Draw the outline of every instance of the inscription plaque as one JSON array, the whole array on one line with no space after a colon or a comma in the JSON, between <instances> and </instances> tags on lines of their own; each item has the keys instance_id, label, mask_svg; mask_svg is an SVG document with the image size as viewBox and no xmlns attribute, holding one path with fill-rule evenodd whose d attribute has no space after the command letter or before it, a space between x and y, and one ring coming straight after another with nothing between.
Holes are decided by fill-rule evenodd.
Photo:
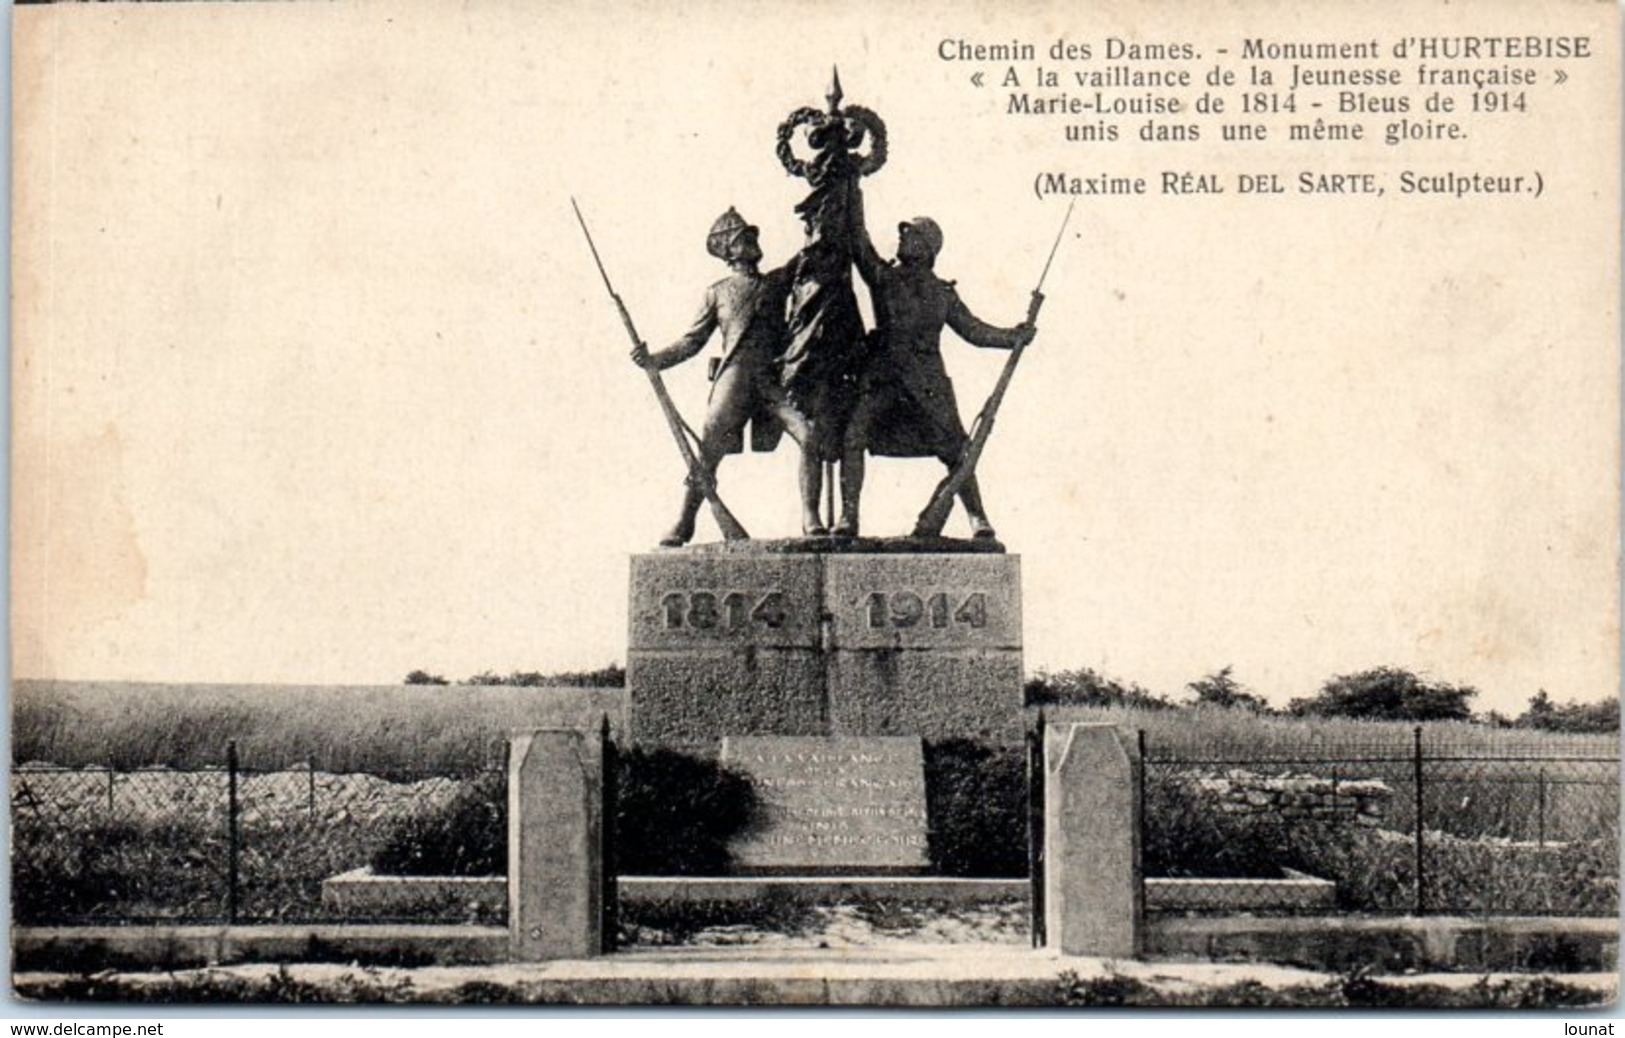
<instances>
[{"instance_id":1,"label":"inscription plaque","mask_svg":"<svg viewBox=\"0 0 1625 1038\"><path fill-rule=\"evenodd\" d=\"M723 763L750 776L762 807L756 826L731 844L736 871L794 873L923 872L928 868L926 807L921 742L918 737L802 737L728 736L722 742Z\"/></svg>"}]
</instances>

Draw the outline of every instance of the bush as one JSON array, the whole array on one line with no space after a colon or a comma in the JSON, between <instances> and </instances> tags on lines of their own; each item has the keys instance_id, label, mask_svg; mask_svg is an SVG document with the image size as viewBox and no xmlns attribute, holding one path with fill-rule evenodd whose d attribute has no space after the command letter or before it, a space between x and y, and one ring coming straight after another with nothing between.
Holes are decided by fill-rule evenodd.
<instances>
[{"instance_id":1,"label":"bush","mask_svg":"<svg viewBox=\"0 0 1625 1038\"><path fill-rule=\"evenodd\" d=\"M64 920L216 918L224 914L227 891L219 872L225 860L224 826L209 819L162 820L120 819L96 822L72 829L20 819L12 828L12 892L14 921L21 924L46 923Z\"/></svg>"},{"instance_id":2,"label":"bush","mask_svg":"<svg viewBox=\"0 0 1625 1038\"><path fill-rule=\"evenodd\" d=\"M1025 701L1028 706L1064 705L1071 706L1125 707L1149 710L1172 710L1177 708L1175 704L1163 697L1153 694L1138 684L1124 684L1088 668L1050 673L1041 670L1024 684Z\"/></svg>"},{"instance_id":3,"label":"bush","mask_svg":"<svg viewBox=\"0 0 1625 1038\"><path fill-rule=\"evenodd\" d=\"M747 778L716 763L668 750L633 749L622 754L618 774L618 869L628 874L695 875L725 873L730 862L727 842L750 825L757 803ZM506 872L507 798L505 776L490 772L472 780L444 806L398 821L372 862L373 870L384 875L496 876Z\"/></svg>"},{"instance_id":4,"label":"bush","mask_svg":"<svg viewBox=\"0 0 1625 1038\"><path fill-rule=\"evenodd\" d=\"M505 777L497 773L485 773L468 782L444 807L411 815L397 822L370 863L375 872L388 875L439 876L481 876L505 874L507 863L507 802Z\"/></svg>"},{"instance_id":5,"label":"bush","mask_svg":"<svg viewBox=\"0 0 1625 1038\"><path fill-rule=\"evenodd\" d=\"M1530 700L1527 710L1513 724L1520 727L1559 732L1584 733L1609 733L1619 731L1619 703L1617 698L1586 704L1555 703L1543 688Z\"/></svg>"},{"instance_id":6,"label":"bush","mask_svg":"<svg viewBox=\"0 0 1625 1038\"><path fill-rule=\"evenodd\" d=\"M747 777L716 762L668 750L632 748L621 757L617 852L621 873L659 875L700 875L725 873L731 861L727 843L748 828L755 817L758 801Z\"/></svg>"},{"instance_id":7,"label":"bush","mask_svg":"<svg viewBox=\"0 0 1625 1038\"><path fill-rule=\"evenodd\" d=\"M928 852L933 871L947 876L1018 877L1027 875L1027 790L1024 754L1018 749L994 748L962 738L926 745L924 755L925 786L929 821Z\"/></svg>"},{"instance_id":8,"label":"bush","mask_svg":"<svg viewBox=\"0 0 1625 1038\"><path fill-rule=\"evenodd\" d=\"M587 671L570 671L551 673L516 671L504 676L486 670L461 681L461 685L489 686L576 688L615 688L626 687L626 672L624 667L613 663L605 667Z\"/></svg>"},{"instance_id":9,"label":"bush","mask_svg":"<svg viewBox=\"0 0 1625 1038\"><path fill-rule=\"evenodd\" d=\"M1418 675L1399 668L1380 667L1354 674L1334 677L1313 698L1293 700L1288 707L1293 715L1408 721L1469 720L1472 715L1467 701L1478 694L1472 687L1425 682Z\"/></svg>"},{"instance_id":10,"label":"bush","mask_svg":"<svg viewBox=\"0 0 1625 1038\"><path fill-rule=\"evenodd\" d=\"M1187 690L1194 694L1196 704L1229 709L1241 709L1261 713L1271 713L1268 701L1249 691L1233 677L1231 665L1186 685Z\"/></svg>"}]
</instances>

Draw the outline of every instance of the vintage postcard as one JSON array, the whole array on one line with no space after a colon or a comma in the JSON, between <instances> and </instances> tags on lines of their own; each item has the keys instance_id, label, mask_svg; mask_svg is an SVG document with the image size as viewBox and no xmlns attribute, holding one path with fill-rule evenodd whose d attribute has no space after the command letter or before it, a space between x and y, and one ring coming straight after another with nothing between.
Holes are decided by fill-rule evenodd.
<instances>
[{"instance_id":1,"label":"vintage postcard","mask_svg":"<svg viewBox=\"0 0 1625 1038\"><path fill-rule=\"evenodd\" d=\"M1400 3L748 3L36 3L13 10L11 925L14 991L33 1002L194 1002L1543 1007L1609 1005L1618 993L1620 30L1618 7L1586 0Z\"/></svg>"}]
</instances>

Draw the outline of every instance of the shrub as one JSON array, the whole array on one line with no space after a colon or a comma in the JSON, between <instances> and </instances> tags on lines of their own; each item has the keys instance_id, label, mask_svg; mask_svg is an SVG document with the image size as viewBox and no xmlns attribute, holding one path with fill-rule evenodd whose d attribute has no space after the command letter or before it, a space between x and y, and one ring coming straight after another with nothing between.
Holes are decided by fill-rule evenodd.
<instances>
[{"instance_id":1,"label":"shrub","mask_svg":"<svg viewBox=\"0 0 1625 1038\"><path fill-rule=\"evenodd\" d=\"M711 761L668 750L634 749L622 753L618 772L617 863L620 872L632 874L680 875L723 874L729 864L728 842L751 823L757 802L746 777ZM397 821L371 865L381 874L458 876L499 875L506 871L507 806L505 776L489 772L472 780L444 805Z\"/></svg>"},{"instance_id":2,"label":"shrub","mask_svg":"<svg viewBox=\"0 0 1625 1038\"><path fill-rule=\"evenodd\" d=\"M1415 674L1399 668L1380 667L1354 674L1334 677L1312 699L1294 699L1288 707L1294 715L1419 721L1442 720L1468 720L1472 717L1467 701L1478 694L1472 687L1425 682Z\"/></svg>"},{"instance_id":3,"label":"shrub","mask_svg":"<svg viewBox=\"0 0 1625 1038\"><path fill-rule=\"evenodd\" d=\"M1261 697L1248 691L1232 676L1232 667L1227 666L1196 681L1187 684L1186 688L1194 694L1196 704L1231 709L1242 709L1262 713L1270 713L1271 709L1267 701Z\"/></svg>"},{"instance_id":4,"label":"shrub","mask_svg":"<svg viewBox=\"0 0 1625 1038\"><path fill-rule=\"evenodd\" d=\"M621 756L617 849L619 870L624 873L696 875L724 873L730 863L729 840L746 830L755 817L758 801L747 777L716 762L669 750L633 748Z\"/></svg>"},{"instance_id":5,"label":"shrub","mask_svg":"<svg viewBox=\"0 0 1625 1038\"><path fill-rule=\"evenodd\" d=\"M219 871L225 859L223 826L206 819L161 820L123 819L101 821L70 829L19 819L12 829L12 892L14 921L25 924L74 919L212 918L223 914L227 892Z\"/></svg>"},{"instance_id":6,"label":"shrub","mask_svg":"<svg viewBox=\"0 0 1625 1038\"><path fill-rule=\"evenodd\" d=\"M507 807L505 778L497 773L485 773L468 782L445 806L410 815L396 822L370 864L377 873L393 875L475 876L504 874L507 866Z\"/></svg>"},{"instance_id":7,"label":"shrub","mask_svg":"<svg viewBox=\"0 0 1625 1038\"><path fill-rule=\"evenodd\" d=\"M1138 684L1124 684L1088 668L1050 673L1041 670L1024 684L1025 700L1028 706L1065 705L1071 706L1124 707L1148 710L1174 710L1176 705L1165 698L1153 694Z\"/></svg>"},{"instance_id":8,"label":"shrub","mask_svg":"<svg viewBox=\"0 0 1625 1038\"><path fill-rule=\"evenodd\" d=\"M499 675L491 671L483 671L464 680L459 684L481 686L542 687L565 688L613 688L626 687L626 672L623 666L612 663L603 668L587 671L570 671L551 673L515 671L505 676Z\"/></svg>"},{"instance_id":9,"label":"shrub","mask_svg":"<svg viewBox=\"0 0 1625 1038\"><path fill-rule=\"evenodd\" d=\"M929 821L928 854L934 872L950 876L1017 877L1027 875L1027 790L1024 755L1020 749L995 748L969 740L957 739L926 745L924 755L925 783Z\"/></svg>"},{"instance_id":10,"label":"shrub","mask_svg":"<svg viewBox=\"0 0 1625 1038\"><path fill-rule=\"evenodd\" d=\"M1519 727L1559 732L1590 733L1609 733L1619 731L1619 703L1617 698L1582 704L1555 703L1543 688L1530 700L1527 710L1513 723Z\"/></svg>"}]
</instances>

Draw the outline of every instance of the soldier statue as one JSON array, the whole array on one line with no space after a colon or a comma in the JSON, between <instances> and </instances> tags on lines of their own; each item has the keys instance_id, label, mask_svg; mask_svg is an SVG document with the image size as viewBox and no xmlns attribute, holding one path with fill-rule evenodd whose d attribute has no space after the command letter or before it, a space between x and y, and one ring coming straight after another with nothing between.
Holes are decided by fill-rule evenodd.
<instances>
[{"instance_id":1,"label":"soldier statue","mask_svg":"<svg viewBox=\"0 0 1625 1038\"><path fill-rule=\"evenodd\" d=\"M842 514L833 531L838 536L857 536L866 451L879 456L938 458L949 469L950 479L963 458L969 441L940 352L940 338L944 324L975 346L1010 350L1028 344L1036 332L1029 321L1007 328L990 325L975 317L960 299L953 284L936 276L934 261L943 245L943 233L934 221L923 216L900 224L896 260L884 261L875 249L864 221L861 189L855 178L848 181L855 264L871 291L876 327L860 381L860 396L845 426L841 467ZM976 479L972 474L959 490L959 498L969 516L974 538L992 539L996 533L986 514Z\"/></svg>"},{"instance_id":2,"label":"soldier statue","mask_svg":"<svg viewBox=\"0 0 1625 1038\"><path fill-rule=\"evenodd\" d=\"M807 180L811 190L795 209L806 231L805 243L791 264L793 272L788 300L787 335L781 379L793 402L813 423L819 455L827 462L839 462L843 449L842 429L855 401L866 338L852 282L851 184L881 168L886 162L886 129L877 114L859 105L842 105L842 87L836 72L826 95L827 109L799 108L779 126L777 155L788 174ZM804 131L811 157L799 158L793 147L798 131Z\"/></svg>"},{"instance_id":3,"label":"soldier statue","mask_svg":"<svg viewBox=\"0 0 1625 1038\"><path fill-rule=\"evenodd\" d=\"M758 230L731 208L712 226L707 239L707 251L730 266L731 275L709 287L693 326L670 347L653 353L640 341L631 352L635 364L660 371L697 355L717 330L722 332L722 355L714 367L707 414L700 436L700 462L707 478L712 478L724 454L743 450L743 429L752 424L752 447L757 450L773 450L782 428L801 446L799 481L804 534L823 537L828 532L818 514L822 475L811 422L790 400L779 374L786 341L785 310L793 272L789 266L761 274ZM691 476L676 523L660 543L668 548L684 545L694 536L696 515L704 498L704 489Z\"/></svg>"},{"instance_id":4,"label":"soldier statue","mask_svg":"<svg viewBox=\"0 0 1625 1038\"><path fill-rule=\"evenodd\" d=\"M811 190L795 208L807 231L804 246L788 264L763 275L758 232L732 208L715 222L706 241L709 253L729 265L732 274L711 286L692 328L665 350L651 354L610 281L578 206L575 213L632 343L631 359L645 370L690 473L679 517L660 544L677 548L693 538L699 506L708 501L726 541L746 540L749 535L717 496L714 474L724 454L741 450L747 423L755 450L771 450L786 430L800 445L799 484L803 534L827 537L831 520L818 514L825 464L839 462L842 508L836 535L857 536L866 453L902 457L935 456L950 469L915 525L916 537L938 536L956 495L968 513L975 538L993 539L974 471L1017 361L1033 336L1047 262L1023 322L1000 328L977 319L933 268L944 239L936 222L924 217L900 224L896 260L881 259L865 227L860 179L880 170L887 158L886 126L875 113L859 105L844 105L838 74L833 76L825 108L800 107L779 125L777 155L788 174L806 180ZM945 325L976 346L1011 350L995 389L968 435L940 354L940 336ZM713 365L708 411L701 435L691 437L658 373L698 354L720 328L723 354ZM854 264L871 291L876 328L865 336L850 273ZM796 154L797 134L805 134L806 157Z\"/></svg>"}]
</instances>

